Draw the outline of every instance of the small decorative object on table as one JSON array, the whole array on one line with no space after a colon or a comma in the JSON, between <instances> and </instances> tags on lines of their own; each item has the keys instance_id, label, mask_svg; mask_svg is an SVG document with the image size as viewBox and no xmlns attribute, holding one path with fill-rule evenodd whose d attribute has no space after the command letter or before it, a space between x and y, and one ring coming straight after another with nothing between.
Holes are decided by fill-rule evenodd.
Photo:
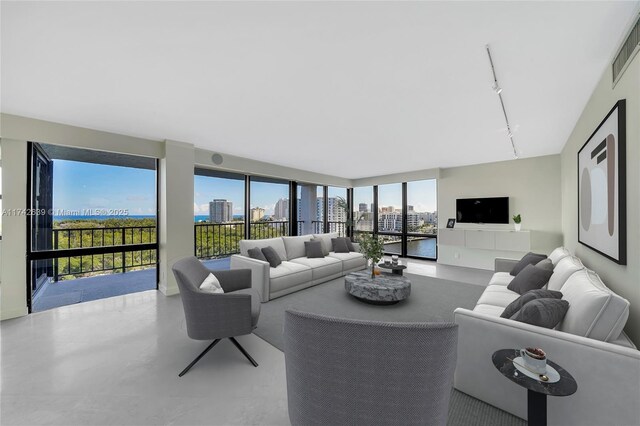
<instances>
[{"instance_id":1,"label":"small decorative object on table","mask_svg":"<svg viewBox=\"0 0 640 426\"><path fill-rule=\"evenodd\" d=\"M499 370L501 374L517 384L527 389L527 418L529 426L547 426L547 395L556 396L568 396L574 394L577 390L577 384L574 378L565 370L557 364L546 358L546 354L538 348L528 348L526 349L502 349L493 353L492 360L495 367ZM542 354L545 358L545 369L544 374L529 368L521 355L527 353L538 357Z\"/></svg>"},{"instance_id":2,"label":"small decorative object on table","mask_svg":"<svg viewBox=\"0 0 640 426\"><path fill-rule=\"evenodd\" d=\"M513 216L513 220L515 224L515 229L516 231L520 231L521 229L521 220L522 222L521 215L519 214Z\"/></svg>"},{"instance_id":3,"label":"small decorative object on table","mask_svg":"<svg viewBox=\"0 0 640 426\"><path fill-rule=\"evenodd\" d=\"M371 265L371 278L375 278L375 268L377 263L383 256L384 248L383 243L381 239L372 235L366 234L359 235L360 251L367 260Z\"/></svg>"},{"instance_id":4,"label":"small decorative object on table","mask_svg":"<svg viewBox=\"0 0 640 426\"><path fill-rule=\"evenodd\" d=\"M398 257L397 255L393 255L392 258L392 266L398 266Z\"/></svg>"}]
</instances>

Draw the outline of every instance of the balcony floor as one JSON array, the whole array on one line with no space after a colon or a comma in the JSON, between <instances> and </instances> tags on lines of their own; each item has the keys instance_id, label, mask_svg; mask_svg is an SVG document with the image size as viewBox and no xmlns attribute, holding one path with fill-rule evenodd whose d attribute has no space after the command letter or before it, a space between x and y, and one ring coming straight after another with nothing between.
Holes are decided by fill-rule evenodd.
<instances>
[{"instance_id":1,"label":"balcony floor","mask_svg":"<svg viewBox=\"0 0 640 426\"><path fill-rule=\"evenodd\" d=\"M91 277L47 283L38 293L32 302L32 312L38 312L62 306L144 291L156 289L156 272L155 267L142 270L123 273L107 274ZM230 269L230 258L203 260L206 267L213 269Z\"/></svg>"}]
</instances>

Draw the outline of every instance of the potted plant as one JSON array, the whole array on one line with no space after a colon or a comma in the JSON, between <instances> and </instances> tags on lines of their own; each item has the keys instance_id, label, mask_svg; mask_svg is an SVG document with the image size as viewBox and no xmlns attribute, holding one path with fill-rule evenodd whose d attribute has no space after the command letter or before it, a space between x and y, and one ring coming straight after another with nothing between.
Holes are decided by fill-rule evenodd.
<instances>
[{"instance_id":1,"label":"potted plant","mask_svg":"<svg viewBox=\"0 0 640 426\"><path fill-rule=\"evenodd\" d=\"M371 262L371 279L375 278L375 267L377 263L382 259L384 250L384 246L382 240L378 237L374 236L370 234L361 234L359 238L360 251L367 260L369 262Z\"/></svg>"},{"instance_id":2,"label":"potted plant","mask_svg":"<svg viewBox=\"0 0 640 426\"><path fill-rule=\"evenodd\" d=\"M520 231L521 229L521 220L522 222L521 215L519 214L513 216L513 220L515 224L515 229L516 231Z\"/></svg>"}]
</instances>

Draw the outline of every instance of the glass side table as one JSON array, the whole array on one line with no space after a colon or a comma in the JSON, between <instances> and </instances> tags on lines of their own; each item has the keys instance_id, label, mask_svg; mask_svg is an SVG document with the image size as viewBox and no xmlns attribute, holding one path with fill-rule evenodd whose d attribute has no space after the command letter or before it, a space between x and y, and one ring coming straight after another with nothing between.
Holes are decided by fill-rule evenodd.
<instances>
[{"instance_id":1,"label":"glass side table","mask_svg":"<svg viewBox=\"0 0 640 426\"><path fill-rule=\"evenodd\" d=\"M401 264L395 265L395 266L390 263L388 264L382 263L378 263L378 267L385 269L391 270L392 275L393 274L402 276L403 274L403 270L407 269L407 265L399 265Z\"/></svg>"},{"instance_id":2,"label":"glass side table","mask_svg":"<svg viewBox=\"0 0 640 426\"><path fill-rule=\"evenodd\" d=\"M493 353L492 360L495 367L499 370L501 374L517 384L527 389L527 419L530 426L547 426L547 395L554 396L568 396L574 394L577 390L577 384L574 378L565 370L557 364L547 359L547 364L554 368L560 376L559 380L554 383L544 382L529 377L518 370L509 358L514 359L520 356L520 349L502 349Z\"/></svg>"}]
</instances>

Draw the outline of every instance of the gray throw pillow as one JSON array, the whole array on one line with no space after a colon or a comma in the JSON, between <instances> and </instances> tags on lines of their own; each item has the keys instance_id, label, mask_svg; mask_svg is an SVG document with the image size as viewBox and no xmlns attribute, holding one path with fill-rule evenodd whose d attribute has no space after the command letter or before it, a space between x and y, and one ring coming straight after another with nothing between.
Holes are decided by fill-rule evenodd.
<instances>
[{"instance_id":1,"label":"gray throw pillow","mask_svg":"<svg viewBox=\"0 0 640 426\"><path fill-rule=\"evenodd\" d=\"M529 252L516 264L510 272L511 276L516 276L523 269L529 264L534 265L548 257L542 254L537 254Z\"/></svg>"},{"instance_id":2,"label":"gray throw pillow","mask_svg":"<svg viewBox=\"0 0 640 426\"><path fill-rule=\"evenodd\" d=\"M321 241L307 241L303 244L305 244L305 252L307 258L324 258L325 256L323 252L322 243Z\"/></svg>"},{"instance_id":3,"label":"gray throw pillow","mask_svg":"<svg viewBox=\"0 0 640 426\"><path fill-rule=\"evenodd\" d=\"M510 318L516 313L527 303L532 300L543 298L562 299L562 293L558 291L542 289L538 289L536 290L531 290L522 295L508 305L505 309L501 315L502 318Z\"/></svg>"},{"instance_id":4,"label":"gray throw pillow","mask_svg":"<svg viewBox=\"0 0 640 426\"><path fill-rule=\"evenodd\" d=\"M535 264L536 267L544 269L553 271L554 267L552 262L551 259L547 258Z\"/></svg>"},{"instance_id":5,"label":"gray throw pillow","mask_svg":"<svg viewBox=\"0 0 640 426\"><path fill-rule=\"evenodd\" d=\"M529 324L552 329L560 323L566 314L569 308L569 304L566 300L543 298L530 301L527 303L515 314L510 319Z\"/></svg>"},{"instance_id":6,"label":"gray throw pillow","mask_svg":"<svg viewBox=\"0 0 640 426\"><path fill-rule=\"evenodd\" d=\"M510 290L522 295L531 290L540 289L548 283L549 279L553 273L553 271L540 268L530 264L525 267L520 273L514 277L507 287Z\"/></svg>"},{"instance_id":7,"label":"gray throw pillow","mask_svg":"<svg viewBox=\"0 0 640 426\"><path fill-rule=\"evenodd\" d=\"M352 242L350 238L346 237L341 237L345 242L348 248L349 252L356 252L355 247Z\"/></svg>"},{"instance_id":8,"label":"gray throw pillow","mask_svg":"<svg viewBox=\"0 0 640 426\"><path fill-rule=\"evenodd\" d=\"M330 252L325 248L325 244L323 242L321 238L317 238L313 237L311 241L317 241L321 243L322 248L324 256L328 256Z\"/></svg>"},{"instance_id":9,"label":"gray throw pillow","mask_svg":"<svg viewBox=\"0 0 640 426\"><path fill-rule=\"evenodd\" d=\"M282 263L282 261L280 257L273 247L269 246L262 248L262 252L266 259L269 263L271 267L275 268Z\"/></svg>"},{"instance_id":10,"label":"gray throw pillow","mask_svg":"<svg viewBox=\"0 0 640 426\"><path fill-rule=\"evenodd\" d=\"M343 238L332 238L331 240L332 242L333 252L338 253L349 253L349 249L346 242Z\"/></svg>"},{"instance_id":11,"label":"gray throw pillow","mask_svg":"<svg viewBox=\"0 0 640 426\"><path fill-rule=\"evenodd\" d=\"M256 248L249 249L248 252L249 257L255 259L259 260L264 261L266 262L267 260L262 251L260 248L256 247Z\"/></svg>"}]
</instances>

